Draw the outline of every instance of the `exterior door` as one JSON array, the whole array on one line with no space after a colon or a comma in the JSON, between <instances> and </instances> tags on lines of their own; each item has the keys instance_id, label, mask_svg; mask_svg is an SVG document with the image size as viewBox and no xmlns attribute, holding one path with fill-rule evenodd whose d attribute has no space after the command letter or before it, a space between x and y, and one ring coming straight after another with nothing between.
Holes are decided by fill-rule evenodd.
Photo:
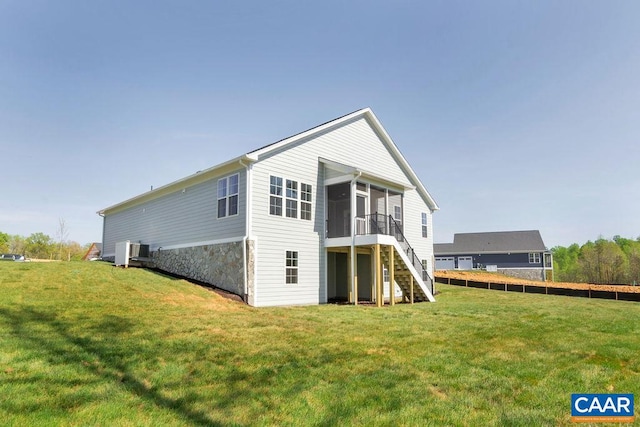
<instances>
[{"instance_id":1,"label":"exterior door","mask_svg":"<svg viewBox=\"0 0 640 427\"><path fill-rule=\"evenodd\" d=\"M357 194L356 199L356 235L365 235L369 233L367 225L368 205L368 196L364 194Z\"/></svg>"}]
</instances>

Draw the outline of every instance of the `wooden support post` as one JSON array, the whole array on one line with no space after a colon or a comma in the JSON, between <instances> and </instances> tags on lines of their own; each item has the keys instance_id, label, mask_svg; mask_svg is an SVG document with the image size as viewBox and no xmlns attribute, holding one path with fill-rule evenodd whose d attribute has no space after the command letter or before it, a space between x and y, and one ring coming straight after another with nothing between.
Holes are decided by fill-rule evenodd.
<instances>
[{"instance_id":1,"label":"wooden support post","mask_svg":"<svg viewBox=\"0 0 640 427\"><path fill-rule=\"evenodd\" d=\"M347 272L348 280L347 284L348 288L348 301L349 303L353 303L353 294L352 277L353 279L352 270L352 264L351 260L352 252L350 248L347 248Z\"/></svg>"},{"instance_id":2,"label":"wooden support post","mask_svg":"<svg viewBox=\"0 0 640 427\"><path fill-rule=\"evenodd\" d=\"M354 305L358 305L358 264L357 260L358 260L357 248L354 248L353 253L354 260L353 265L354 272L353 273L353 283L354 301Z\"/></svg>"},{"instance_id":3,"label":"wooden support post","mask_svg":"<svg viewBox=\"0 0 640 427\"><path fill-rule=\"evenodd\" d=\"M391 244L389 247L389 287L390 305L393 306L395 305L395 262L394 258L395 256L394 252L394 248Z\"/></svg>"},{"instance_id":4,"label":"wooden support post","mask_svg":"<svg viewBox=\"0 0 640 427\"><path fill-rule=\"evenodd\" d=\"M414 279L412 274L410 277L410 303L413 304L414 304Z\"/></svg>"},{"instance_id":5,"label":"wooden support post","mask_svg":"<svg viewBox=\"0 0 640 427\"><path fill-rule=\"evenodd\" d=\"M371 263L371 281L370 285L371 289L370 296L371 294L371 300L372 304L377 299L376 286L376 279L377 275L375 259L375 247L371 247L371 254L370 256L371 260L370 265Z\"/></svg>"},{"instance_id":6,"label":"wooden support post","mask_svg":"<svg viewBox=\"0 0 640 427\"><path fill-rule=\"evenodd\" d=\"M358 303L358 278L357 273L354 278L354 295L355 293L354 304L357 305Z\"/></svg>"},{"instance_id":7,"label":"wooden support post","mask_svg":"<svg viewBox=\"0 0 640 427\"><path fill-rule=\"evenodd\" d=\"M383 296L382 287L383 279L382 274L383 276L381 261L381 251L380 244L375 244L375 260L374 260L376 271L376 275L375 279L376 285L376 304L379 308L383 306Z\"/></svg>"}]
</instances>

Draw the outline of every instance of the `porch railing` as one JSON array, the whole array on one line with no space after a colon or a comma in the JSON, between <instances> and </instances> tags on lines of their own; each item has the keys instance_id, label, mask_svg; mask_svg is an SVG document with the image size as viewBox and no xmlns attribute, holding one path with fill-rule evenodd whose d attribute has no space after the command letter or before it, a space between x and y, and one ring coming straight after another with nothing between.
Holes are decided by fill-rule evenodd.
<instances>
[{"instance_id":1,"label":"porch railing","mask_svg":"<svg viewBox=\"0 0 640 427\"><path fill-rule=\"evenodd\" d=\"M360 216L355 218L356 230L356 235L361 235L380 234L393 236L398 242L405 253L411 261L416 271L421 274L423 282L425 283L433 295L433 281L428 272L424 267L420 258L416 255L415 251L409 243L403 233L401 225L391 215L377 214L378 213L364 216Z\"/></svg>"}]
</instances>

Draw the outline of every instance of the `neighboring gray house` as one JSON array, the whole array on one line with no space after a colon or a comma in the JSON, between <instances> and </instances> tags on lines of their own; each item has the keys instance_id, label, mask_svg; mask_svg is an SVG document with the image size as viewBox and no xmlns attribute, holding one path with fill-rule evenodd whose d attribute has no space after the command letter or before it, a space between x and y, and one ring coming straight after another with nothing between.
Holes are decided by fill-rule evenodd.
<instances>
[{"instance_id":1,"label":"neighboring gray house","mask_svg":"<svg viewBox=\"0 0 640 427\"><path fill-rule=\"evenodd\" d=\"M325 303L331 300L384 302L391 292L409 299L433 301L433 266L432 213L439 208L371 110L367 108L352 113L109 207L98 212L103 218L103 259L116 260L116 247L128 247L130 243L148 245L147 263L165 271L202 281L241 295L249 305L260 306Z\"/></svg>"},{"instance_id":2,"label":"neighboring gray house","mask_svg":"<svg viewBox=\"0 0 640 427\"><path fill-rule=\"evenodd\" d=\"M453 243L446 243L434 244L435 261L437 270L460 270L483 269L490 271L496 271L507 275L529 279L542 280L553 280L553 265L551 252L546 248L538 230L529 230L527 231L489 232L471 233L455 233Z\"/></svg>"}]
</instances>

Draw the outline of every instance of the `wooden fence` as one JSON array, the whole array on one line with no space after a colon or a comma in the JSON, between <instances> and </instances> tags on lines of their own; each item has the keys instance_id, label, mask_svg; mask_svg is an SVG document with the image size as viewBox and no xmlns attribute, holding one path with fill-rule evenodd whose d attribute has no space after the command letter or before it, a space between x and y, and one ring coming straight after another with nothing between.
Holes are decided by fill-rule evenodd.
<instances>
[{"instance_id":1,"label":"wooden fence","mask_svg":"<svg viewBox=\"0 0 640 427\"><path fill-rule=\"evenodd\" d=\"M503 291L567 296L628 301L640 302L640 293L617 291L609 291L590 289L576 289L553 286L549 286L542 282L539 284L503 283L498 283L438 276L436 272L435 279L436 283L492 290Z\"/></svg>"}]
</instances>

